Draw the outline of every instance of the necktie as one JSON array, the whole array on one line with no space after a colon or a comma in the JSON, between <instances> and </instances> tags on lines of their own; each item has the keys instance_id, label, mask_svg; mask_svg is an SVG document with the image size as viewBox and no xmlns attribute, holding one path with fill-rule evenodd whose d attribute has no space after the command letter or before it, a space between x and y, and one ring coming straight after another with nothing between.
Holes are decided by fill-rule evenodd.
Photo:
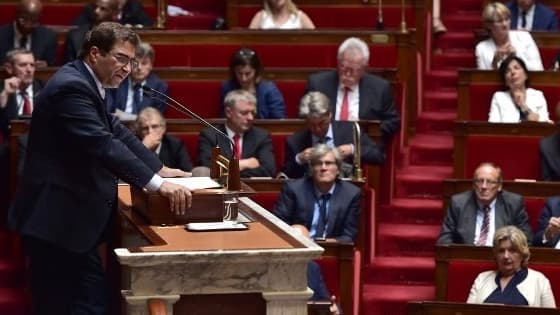
<instances>
[{"instance_id":1,"label":"necktie","mask_svg":"<svg viewBox=\"0 0 560 315\"><path fill-rule=\"evenodd\" d=\"M19 48L26 49L27 47L27 36L22 36L19 41Z\"/></svg>"},{"instance_id":2,"label":"necktie","mask_svg":"<svg viewBox=\"0 0 560 315\"><path fill-rule=\"evenodd\" d=\"M490 225L490 207L486 206L482 209L484 214L478 241L476 245L479 246L485 246L487 241Z\"/></svg>"},{"instance_id":3,"label":"necktie","mask_svg":"<svg viewBox=\"0 0 560 315\"><path fill-rule=\"evenodd\" d=\"M347 121L349 117L349 107L348 94L349 88L345 87L344 88L344 93L341 105L340 110L339 120L343 121Z\"/></svg>"},{"instance_id":4,"label":"necktie","mask_svg":"<svg viewBox=\"0 0 560 315\"><path fill-rule=\"evenodd\" d=\"M527 12L526 11L522 11L521 14L522 20L521 22L521 26L524 30L526 27L527 22L526 19Z\"/></svg>"},{"instance_id":5,"label":"necktie","mask_svg":"<svg viewBox=\"0 0 560 315\"><path fill-rule=\"evenodd\" d=\"M26 91L21 91L20 93L23 100L23 105L22 114L25 115L31 115L32 113L31 101L30 100L28 95Z\"/></svg>"},{"instance_id":6,"label":"necktie","mask_svg":"<svg viewBox=\"0 0 560 315\"><path fill-rule=\"evenodd\" d=\"M319 216L317 224L316 232L315 237L320 238L321 238L325 237L325 233L326 227L328 221L327 216L327 204L332 194L328 193L320 196L319 201Z\"/></svg>"},{"instance_id":7,"label":"necktie","mask_svg":"<svg viewBox=\"0 0 560 315\"><path fill-rule=\"evenodd\" d=\"M239 134L235 134L233 138L234 142L234 154L237 159L241 159L242 153L242 149L240 143L240 138Z\"/></svg>"},{"instance_id":8,"label":"necktie","mask_svg":"<svg viewBox=\"0 0 560 315\"><path fill-rule=\"evenodd\" d=\"M133 87L133 111L134 113L138 113L140 111L140 107L142 99L142 96L141 91L142 93L141 85L140 83L136 83Z\"/></svg>"}]
</instances>

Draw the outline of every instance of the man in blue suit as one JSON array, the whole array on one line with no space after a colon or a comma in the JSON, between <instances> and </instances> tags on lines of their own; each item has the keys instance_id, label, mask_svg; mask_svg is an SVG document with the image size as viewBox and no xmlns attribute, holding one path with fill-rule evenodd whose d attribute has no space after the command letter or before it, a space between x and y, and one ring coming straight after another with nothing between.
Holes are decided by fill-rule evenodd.
<instances>
[{"instance_id":1,"label":"man in blue suit","mask_svg":"<svg viewBox=\"0 0 560 315\"><path fill-rule=\"evenodd\" d=\"M530 31L558 31L558 17L554 11L542 4L538 3L534 0L518 0L509 2L507 6L511 13L511 29L522 29Z\"/></svg>"},{"instance_id":2,"label":"man in blue suit","mask_svg":"<svg viewBox=\"0 0 560 315\"><path fill-rule=\"evenodd\" d=\"M136 57L139 66L132 70L130 76L121 83L117 89L110 90L108 94L108 104L110 113L117 113L117 116L123 112L129 114L137 115L141 110L147 107L154 107L164 114L167 106L164 100L160 97L145 97L142 92L142 87L147 86L168 95L168 84L152 72L155 55L155 52L150 44L143 42L138 47L136 51Z\"/></svg>"},{"instance_id":3,"label":"man in blue suit","mask_svg":"<svg viewBox=\"0 0 560 315\"><path fill-rule=\"evenodd\" d=\"M137 187L143 187L169 198L172 211L182 215L191 202L191 192L184 187L165 181L161 177L183 176L186 172L168 168L113 116L106 111L105 88L118 86L130 72L135 62L134 53L140 39L135 32L117 23L102 23L92 30L83 43L79 59L64 66L53 75L39 96L32 117L26 158L20 187L8 217L9 226L21 234L24 248L29 258L34 314L108 314L108 288L97 247L104 241L116 214L118 177Z\"/></svg>"},{"instance_id":4,"label":"man in blue suit","mask_svg":"<svg viewBox=\"0 0 560 315\"><path fill-rule=\"evenodd\" d=\"M324 144L318 144L312 149L309 165L311 169L310 176L286 182L281 190L279 198L274 210L274 214L289 225L299 224L305 226L310 232L310 238L317 239L333 238L340 242L349 243L356 241L358 234L358 224L360 212L360 205L361 193L360 189L351 183L339 179L340 169L342 161L339 151Z\"/></svg>"},{"instance_id":5,"label":"man in blue suit","mask_svg":"<svg viewBox=\"0 0 560 315\"><path fill-rule=\"evenodd\" d=\"M533 242L533 246L543 246L555 248L560 248L560 196L556 196L547 199L547 200L539 218L538 227Z\"/></svg>"}]
</instances>

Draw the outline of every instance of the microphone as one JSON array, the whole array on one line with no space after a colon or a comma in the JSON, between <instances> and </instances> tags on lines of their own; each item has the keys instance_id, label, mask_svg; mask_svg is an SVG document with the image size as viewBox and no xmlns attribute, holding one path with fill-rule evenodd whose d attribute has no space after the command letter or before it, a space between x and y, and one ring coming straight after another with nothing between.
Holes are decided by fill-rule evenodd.
<instances>
[{"instance_id":1,"label":"microphone","mask_svg":"<svg viewBox=\"0 0 560 315\"><path fill-rule=\"evenodd\" d=\"M229 136L210 123L206 120L195 113L169 96L146 85L142 85L142 89L144 90L144 94L150 97L158 100L163 102L182 113L193 118L197 120L204 125L210 128L224 138L228 140L232 147L233 157L237 156L236 148L232 139L229 138ZM164 99L160 98L153 94L161 95ZM171 103L167 101L173 102Z\"/></svg>"}]
</instances>

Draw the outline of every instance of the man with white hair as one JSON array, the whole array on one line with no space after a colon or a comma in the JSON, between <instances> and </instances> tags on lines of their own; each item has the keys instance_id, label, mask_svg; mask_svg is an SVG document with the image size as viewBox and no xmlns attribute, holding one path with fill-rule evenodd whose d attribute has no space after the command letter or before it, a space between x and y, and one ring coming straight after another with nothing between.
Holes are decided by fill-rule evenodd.
<instances>
[{"instance_id":1,"label":"man with white hair","mask_svg":"<svg viewBox=\"0 0 560 315\"><path fill-rule=\"evenodd\" d=\"M366 43L359 38L353 37L346 39L338 48L338 65L337 70L328 70L313 74L308 78L307 91L318 91L327 95L330 100L334 120L380 120L384 138L386 139L398 130L400 125L400 117L395 108L391 87L388 81L366 72L369 61L369 49Z\"/></svg>"}]
</instances>

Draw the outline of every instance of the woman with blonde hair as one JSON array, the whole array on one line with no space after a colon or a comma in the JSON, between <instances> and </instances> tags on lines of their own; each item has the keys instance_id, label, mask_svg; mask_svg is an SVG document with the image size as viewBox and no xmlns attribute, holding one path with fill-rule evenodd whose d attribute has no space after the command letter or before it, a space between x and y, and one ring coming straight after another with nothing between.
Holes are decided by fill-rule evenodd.
<instances>
[{"instance_id":1,"label":"woman with blonde hair","mask_svg":"<svg viewBox=\"0 0 560 315\"><path fill-rule=\"evenodd\" d=\"M313 23L307 14L297 8L297 6L290 0L264 0L264 8L255 14L249 26L250 29L314 29L315 27Z\"/></svg>"}]
</instances>

